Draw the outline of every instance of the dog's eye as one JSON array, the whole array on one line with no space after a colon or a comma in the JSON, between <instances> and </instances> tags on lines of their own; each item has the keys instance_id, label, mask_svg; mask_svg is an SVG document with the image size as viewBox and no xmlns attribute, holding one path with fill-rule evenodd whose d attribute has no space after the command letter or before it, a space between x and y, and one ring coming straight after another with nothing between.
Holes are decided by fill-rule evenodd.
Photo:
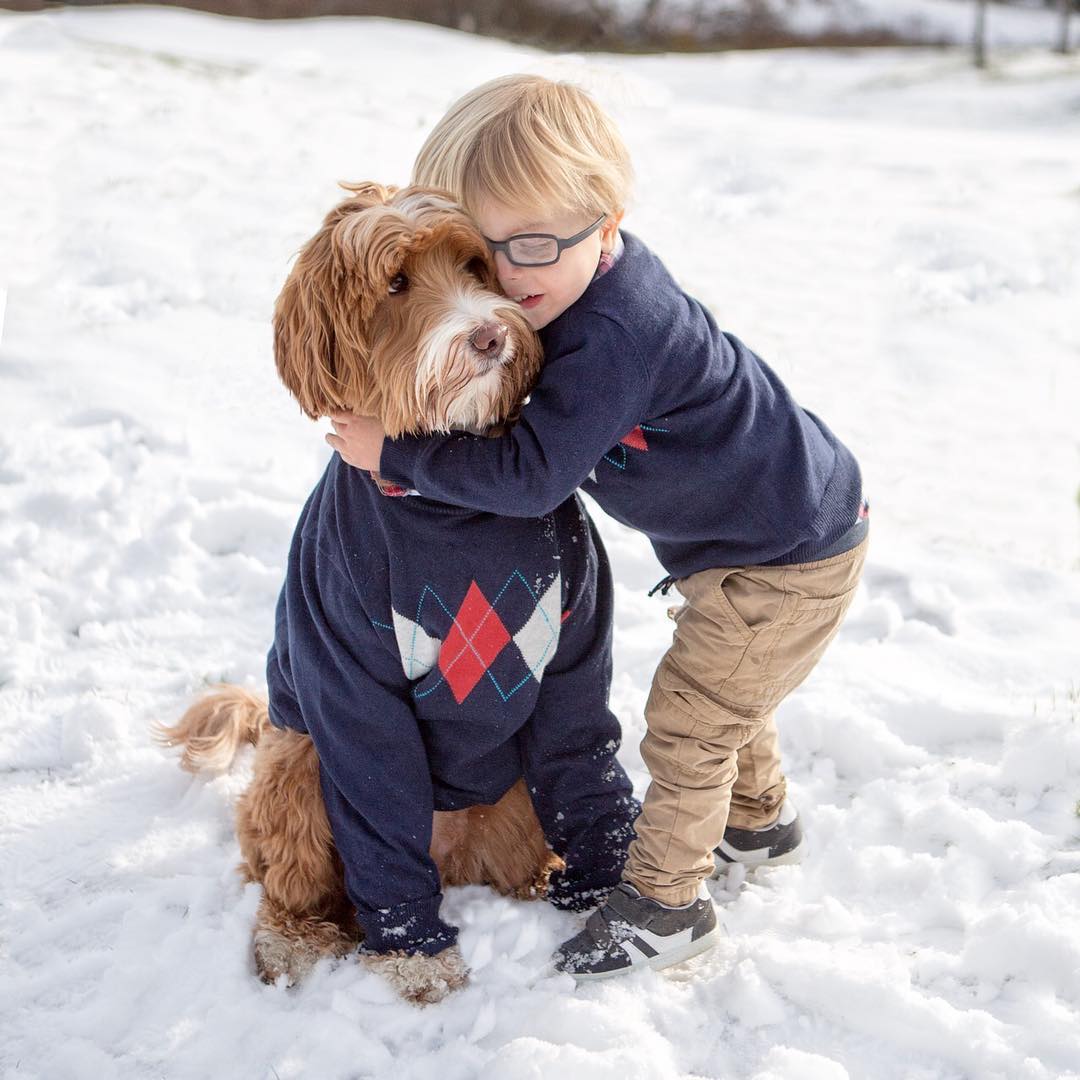
<instances>
[{"instance_id":1,"label":"dog's eye","mask_svg":"<svg viewBox=\"0 0 1080 1080\"><path fill-rule=\"evenodd\" d=\"M468 262L466 266L466 272L475 277L482 283L486 284L488 280L488 266L484 259L479 257L475 257Z\"/></svg>"},{"instance_id":2,"label":"dog's eye","mask_svg":"<svg viewBox=\"0 0 1080 1080\"><path fill-rule=\"evenodd\" d=\"M409 278L403 273L399 273L391 280L388 290L391 295L396 295L407 291L409 284Z\"/></svg>"}]
</instances>

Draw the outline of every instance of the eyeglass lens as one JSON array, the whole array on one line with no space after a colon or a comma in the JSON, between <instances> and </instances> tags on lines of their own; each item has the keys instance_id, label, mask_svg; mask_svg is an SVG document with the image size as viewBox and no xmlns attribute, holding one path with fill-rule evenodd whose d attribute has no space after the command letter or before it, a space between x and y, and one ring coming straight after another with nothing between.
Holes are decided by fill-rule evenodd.
<instances>
[{"instance_id":1,"label":"eyeglass lens","mask_svg":"<svg viewBox=\"0 0 1080 1080\"><path fill-rule=\"evenodd\" d=\"M528 237L530 238L511 239L508 246L508 252L512 260L525 264L549 262L557 259L559 253L557 240L553 237Z\"/></svg>"}]
</instances>

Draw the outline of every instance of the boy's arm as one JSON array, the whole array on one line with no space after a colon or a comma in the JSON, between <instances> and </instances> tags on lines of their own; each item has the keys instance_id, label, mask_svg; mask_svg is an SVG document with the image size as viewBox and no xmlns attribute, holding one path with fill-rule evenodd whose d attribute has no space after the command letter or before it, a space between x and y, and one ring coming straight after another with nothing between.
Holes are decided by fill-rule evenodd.
<instances>
[{"instance_id":1,"label":"boy's arm","mask_svg":"<svg viewBox=\"0 0 1080 1080\"><path fill-rule=\"evenodd\" d=\"M568 349L547 361L518 421L503 435L491 438L462 434L425 438L388 439L383 442L379 470L382 477L442 502L517 517L538 517L558 507L590 474L604 455L644 419L650 393L650 375L635 343L623 329L603 316L592 316Z\"/></svg>"},{"instance_id":2,"label":"boy's arm","mask_svg":"<svg viewBox=\"0 0 1080 1080\"><path fill-rule=\"evenodd\" d=\"M377 953L397 949L434 954L454 943L457 931L438 917L441 896L438 872L429 854L434 803L429 766L400 661L381 644L348 576L312 544L297 540L290 554L288 576L278 609L275 642L267 660L271 718L276 723L309 731L320 762L320 780L333 836L344 866L347 892L356 906L367 935L365 947Z\"/></svg>"}]
</instances>

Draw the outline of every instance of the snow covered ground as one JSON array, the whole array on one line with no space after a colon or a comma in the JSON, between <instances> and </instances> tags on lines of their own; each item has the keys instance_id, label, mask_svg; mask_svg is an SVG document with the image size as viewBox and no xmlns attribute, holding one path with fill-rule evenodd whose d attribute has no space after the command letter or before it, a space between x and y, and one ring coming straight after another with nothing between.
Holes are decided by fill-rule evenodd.
<instances>
[{"instance_id":1,"label":"snow covered ground","mask_svg":"<svg viewBox=\"0 0 1080 1080\"><path fill-rule=\"evenodd\" d=\"M250 24L182 12L127 9L0 17L0 296L7 290L0 364L0 1069L4 1078L559 1078L809 1080L1042 1080L1080 1076L1080 600L1077 488L1080 484L1080 62L1039 52L1005 55L982 77L953 52L776 53L574 61L420 26L374 21ZM259 685L284 556L297 511L325 462L325 444L275 381L267 317L291 256L337 196L336 179L403 180L423 136L454 96L487 77L524 68L579 75L619 117L639 167L638 196L627 223L859 453L874 511L868 575L843 632L820 668L780 711L787 769L814 845L803 866L712 883L728 932L719 949L683 969L582 988L542 971L551 949L577 927L577 917L470 889L451 890L445 903L474 972L471 987L437 1007L414 1010L352 962L323 967L298 991L259 985L248 953L257 889L240 885L230 809L246 774L193 780L149 740L150 723L175 718L204 683L225 679ZM626 728L622 759L643 791L641 711L651 671L669 638L664 601L644 593L662 575L643 539L602 520L618 579L615 706Z\"/></svg>"}]
</instances>

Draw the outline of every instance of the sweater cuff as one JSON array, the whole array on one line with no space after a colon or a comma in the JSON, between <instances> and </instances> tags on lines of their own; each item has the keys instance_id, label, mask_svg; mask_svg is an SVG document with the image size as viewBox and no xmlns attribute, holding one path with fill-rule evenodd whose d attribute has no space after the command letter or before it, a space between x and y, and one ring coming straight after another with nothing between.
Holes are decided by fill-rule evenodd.
<instances>
[{"instance_id":1,"label":"sweater cuff","mask_svg":"<svg viewBox=\"0 0 1080 1080\"><path fill-rule=\"evenodd\" d=\"M456 943L458 934L458 929L446 923L438 916L443 894L380 909L358 909L359 919L366 933L361 950L372 954L399 951L411 954L420 953L434 955Z\"/></svg>"},{"instance_id":2,"label":"sweater cuff","mask_svg":"<svg viewBox=\"0 0 1080 1080\"><path fill-rule=\"evenodd\" d=\"M549 881L546 899L557 908L577 912L588 910L600 904L621 881L621 864L592 874L585 880L559 872L552 874Z\"/></svg>"},{"instance_id":3,"label":"sweater cuff","mask_svg":"<svg viewBox=\"0 0 1080 1080\"><path fill-rule=\"evenodd\" d=\"M379 475L383 479L407 488L414 487L412 472L417 454L417 439L407 436L395 439L384 438L379 463Z\"/></svg>"}]
</instances>

